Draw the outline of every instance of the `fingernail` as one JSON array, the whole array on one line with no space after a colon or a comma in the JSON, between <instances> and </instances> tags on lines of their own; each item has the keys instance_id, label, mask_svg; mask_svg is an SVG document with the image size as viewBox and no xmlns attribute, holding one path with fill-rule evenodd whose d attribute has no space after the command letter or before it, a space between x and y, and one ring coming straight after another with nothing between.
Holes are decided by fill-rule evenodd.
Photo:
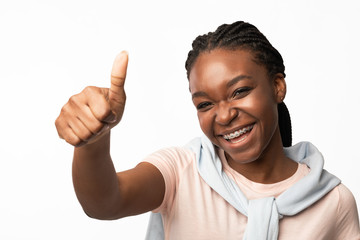
<instances>
[{"instance_id":1,"label":"fingernail","mask_svg":"<svg viewBox=\"0 0 360 240\"><path fill-rule=\"evenodd\" d=\"M74 146L77 148L81 147L87 144L87 142L85 141L83 141L78 144Z\"/></svg>"},{"instance_id":2,"label":"fingernail","mask_svg":"<svg viewBox=\"0 0 360 240\"><path fill-rule=\"evenodd\" d=\"M112 123L116 122L116 115L111 112L103 121L107 123Z\"/></svg>"},{"instance_id":3,"label":"fingernail","mask_svg":"<svg viewBox=\"0 0 360 240\"><path fill-rule=\"evenodd\" d=\"M108 124L104 125L102 129L97 133L96 132L96 136L100 135L106 131L110 129L108 128L110 128Z\"/></svg>"},{"instance_id":4,"label":"fingernail","mask_svg":"<svg viewBox=\"0 0 360 240\"><path fill-rule=\"evenodd\" d=\"M127 50L120 51L122 52L120 53L124 54L128 55L129 54Z\"/></svg>"}]
</instances>

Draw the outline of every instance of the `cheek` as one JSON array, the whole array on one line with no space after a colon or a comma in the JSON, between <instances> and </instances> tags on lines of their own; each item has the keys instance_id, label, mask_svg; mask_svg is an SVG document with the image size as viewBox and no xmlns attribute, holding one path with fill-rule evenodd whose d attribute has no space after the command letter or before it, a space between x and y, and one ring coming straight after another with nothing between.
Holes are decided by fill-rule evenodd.
<instances>
[{"instance_id":1,"label":"cheek","mask_svg":"<svg viewBox=\"0 0 360 240\"><path fill-rule=\"evenodd\" d=\"M277 103L270 86L263 86L262 88L258 88L258 91L254 94L252 98L248 99L248 103L247 104L253 108L257 113L262 115L266 114L268 116L262 116L265 117L270 117L269 114L272 115L277 114Z\"/></svg>"},{"instance_id":2,"label":"cheek","mask_svg":"<svg viewBox=\"0 0 360 240\"><path fill-rule=\"evenodd\" d=\"M206 113L198 113L198 118L200 126L200 127L205 134L207 135L209 135L207 134L211 132L211 120L209 116L208 117Z\"/></svg>"},{"instance_id":3,"label":"cheek","mask_svg":"<svg viewBox=\"0 0 360 240\"><path fill-rule=\"evenodd\" d=\"M277 126L278 115L277 110L277 104L272 96L267 92L259 91L250 98L246 98L242 101L241 106L242 104L242 109L253 117L259 120L265 132L268 130L271 131Z\"/></svg>"},{"instance_id":4,"label":"cheek","mask_svg":"<svg viewBox=\"0 0 360 240\"><path fill-rule=\"evenodd\" d=\"M272 100L273 99L269 99L265 102L259 103L259 107L257 113L262 122L262 125L266 134L272 135L277 127L278 123L277 103Z\"/></svg>"}]
</instances>

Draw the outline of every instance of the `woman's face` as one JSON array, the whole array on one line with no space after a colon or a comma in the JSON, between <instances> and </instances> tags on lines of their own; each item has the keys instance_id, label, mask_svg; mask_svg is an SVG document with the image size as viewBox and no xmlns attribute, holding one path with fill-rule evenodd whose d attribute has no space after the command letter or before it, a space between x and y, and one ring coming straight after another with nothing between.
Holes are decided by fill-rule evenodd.
<instances>
[{"instance_id":1,"label":"woman's face","mask_svg":"<svg viewBox=\"0 0 360 240\"><path fill-rule=\"evenodd\" d=\"M254 62L252 52L244 50L232 50L216 49L209 52L201 53L197 59L190 73L189 79L190 83L190 91L192 95L193 102L197 110L199 122L202 130L211 141L215 145L221 148L237 163L245 163L253 161L261 157L263 152L270 146L274 146L270 141L279 141L278 138L274 138L274 134L278 129L278 120L277 105L285 95L286 85L282 74L278 74L271 80L265 67Z\"/></svg>"}]
</instances>

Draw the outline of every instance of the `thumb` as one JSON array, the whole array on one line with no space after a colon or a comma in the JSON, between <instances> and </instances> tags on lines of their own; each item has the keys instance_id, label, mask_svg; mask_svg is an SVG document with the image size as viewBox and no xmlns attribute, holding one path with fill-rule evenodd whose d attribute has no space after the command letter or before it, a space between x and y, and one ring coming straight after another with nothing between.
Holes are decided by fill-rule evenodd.
<instances>
[{"instance_id":1,"label":"thumb","mask_svg":"<svg viewBox=\"0 0 360 240\"><path fill-rule=\"evenodd\" d=\"M128 53L125 51L123 51L117 55L114 61L111 73L111 85L109 91L109 100L111 109L116 112L120 111L124 111L123 110L125 103L126 97L124 89L124 85L126 76L128 61Z\"/></svg>"}]
</instances>

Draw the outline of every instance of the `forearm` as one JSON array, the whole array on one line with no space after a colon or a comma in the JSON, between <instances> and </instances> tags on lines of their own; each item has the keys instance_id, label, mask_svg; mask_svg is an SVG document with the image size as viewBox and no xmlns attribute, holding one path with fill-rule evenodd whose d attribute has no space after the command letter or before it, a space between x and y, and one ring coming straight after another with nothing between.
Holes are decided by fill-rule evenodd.
<instances>
[{"instance_id":1,"label":"forearm","mask_svg":"<svg viewBox=\"0 0 360 240\"><path fill-rule=\"evenodd\" d=\"M111 219L116 218L120 201L120 191L118 178L110 155L110 132L94 143L85 145L81 147L76 147L74 151L73 168L73 181L76 194L85 212L91 217L102 219Z\"/></svg>"}]
</instances>

